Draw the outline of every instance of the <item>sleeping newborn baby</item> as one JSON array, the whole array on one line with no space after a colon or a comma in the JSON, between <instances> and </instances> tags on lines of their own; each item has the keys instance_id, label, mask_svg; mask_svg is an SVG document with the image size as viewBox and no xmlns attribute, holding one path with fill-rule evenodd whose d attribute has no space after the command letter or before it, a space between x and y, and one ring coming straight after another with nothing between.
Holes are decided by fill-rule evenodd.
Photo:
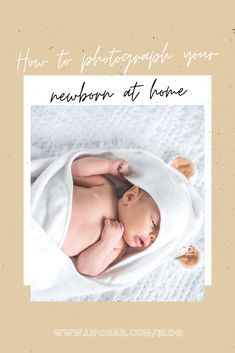
<instances>
[{"instance_id":1,"label":"sleeping newborn baby","mask_svg":"<svg viewBox=\"0 0 235 353\"><path fill-rule=\"evenodd\" d=\"M75 264L78 271L82 274L90 276L96 276L100 274L111 265L119 261L124 255L131 248L141 251L150 247L152 243L156 241L161 225L161 213L157 204L149 194L138 186L134 185L127 190L120 198L117 198L113 183L104 174L109 174L121 179L132 173L127 162L123 159L116 159L112 160L103 158L93 157L84 157L79 159L74 160L72 164L73 190L72 210L71 217L67 233L65 239L61 248L65 254L71 257L76 256ZM192 245L184 255L179 257L180 262L187 267L191 267L198 263L199 259L199 251ZM172 164L172 166L182 172L186 177L190 177L193 173L193 164L187 160L178 157Z\"/></svg>"}]
</instances>

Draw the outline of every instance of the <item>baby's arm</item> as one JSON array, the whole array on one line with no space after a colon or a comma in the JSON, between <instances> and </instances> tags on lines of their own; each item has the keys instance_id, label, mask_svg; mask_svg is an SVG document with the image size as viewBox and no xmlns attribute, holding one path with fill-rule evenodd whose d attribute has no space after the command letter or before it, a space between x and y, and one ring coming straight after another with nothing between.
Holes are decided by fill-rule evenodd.
<instances>
[{"instance_id":1,"label":"baby's arm","mask_svg":"<svg viewBox=\"0 0 235 353\"><path fill-rule=\"evenodd\" d=\"M109 159L94 157L84 157L73 161L72 166L72 173L73 179L75 183L81 185L81 181L85 186L96 185L103 185L105 182L105 178L100 176L102 174L107 174L107 173L118 176L127 175L128 171L128 165L125 160L121 159L109 160Z\"/></svg>"},{"instance_id":2,"label":"baby's arm","mask_svg":"<svg viewBox=\"0 0 235 353\"><path fill-rule=\"evenodd\" d=\"M92 157L86 157L77 159L73 162L72 169L73 174L74 174L81 177L104 174L108 173L109 165L109 160L104 158Z\"/></svg>"},{"instance_id":3,"label":"baby's arm","mask_svg":"<svg viewBox=\"0 0 235 353\"><path fill-rule=\"evenodd\" d=\"M116 247L123 234L124 228L122 224L116 221L112 221L108 219L106 219L104 228L102 232L100 240L78 255L76 263L76 267L78 271L82 274L92 276L96 276L100 274L112 263L116 260L124 255L126 249L125 244L121 247Z\"/></svg>"}]
</instances>

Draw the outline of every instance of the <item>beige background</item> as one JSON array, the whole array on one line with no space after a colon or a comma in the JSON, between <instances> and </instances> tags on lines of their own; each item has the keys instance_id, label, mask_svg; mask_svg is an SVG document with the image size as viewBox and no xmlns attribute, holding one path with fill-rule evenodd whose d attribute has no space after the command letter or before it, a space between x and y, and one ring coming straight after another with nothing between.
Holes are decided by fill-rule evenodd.
<instances>
[{"instance_id":1,"label":"beige background","mask_svg":"<svg viewBox=\"0 0 235 353\"><path fill-rule=\"evenodd\" d=\"M234 275L232 271L234 236L232 221L234 217L234 187L231 182L235 172L233 162L235 122L234 117L234 92L235 32L234 1L217 2L213 1L185 1L170 3L171 2L146 1L142 2L102 1L75 1L57 2L42 1L38 2L26 1L4 3L1 10L1 109L0 113L1 129L1 260L0 264L1 282L1 318L3 330L1 344L5 344L4 351L24 353L51 352L72 352L100 350L105 351L123 351L196 352L200 350L210 352L235 352L235 345L232 341L232 311L234 295ZM167 40L172 52L178 57L185 49L199 51L212 50L220 54L213 62L196 62L187 69L179 59L162 66L157 65L149 72L144 64L132 66L128 74L193 74L208 74L213 76L213 186L213 286L206 289L206 301L202 303L30 303L29 288L23 287L23 217L23 187L23 157L23 74L16 71L16 59L20 51L26 51L29 46L35 57L51 58L63 48L74 53L78 63L59 73L55 66L51 65L46 69L28 70L26 74L78 74L83 51L87 54L93 54L99 44L107 51L115 46L124 52L141 53L161 48ZM52 334L52 328L83 328L181 328L184 333L183 338L116 338L55 338ZM111 69L102 65L94 69L86 70L87 74L119 74L120 68Z\"/></svg>"}]
</instances>

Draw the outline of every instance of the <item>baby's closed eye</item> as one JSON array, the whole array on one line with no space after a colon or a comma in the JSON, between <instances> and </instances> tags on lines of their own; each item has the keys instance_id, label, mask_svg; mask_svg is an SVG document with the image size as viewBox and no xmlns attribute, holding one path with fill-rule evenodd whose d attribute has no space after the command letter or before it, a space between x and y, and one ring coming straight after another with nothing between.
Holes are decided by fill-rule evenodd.
<instances>
[{"instance_id":1,"label":"baby's closed eye","mask_svg":"<svg viewBox=\"0 0 235 353\"><path fill-rule=\"evenodd\" d=\"M159 222L154 222L156 221L152 220L152 224L153 228L158 229L159 227Z\"/></svg>"}]
</instances>

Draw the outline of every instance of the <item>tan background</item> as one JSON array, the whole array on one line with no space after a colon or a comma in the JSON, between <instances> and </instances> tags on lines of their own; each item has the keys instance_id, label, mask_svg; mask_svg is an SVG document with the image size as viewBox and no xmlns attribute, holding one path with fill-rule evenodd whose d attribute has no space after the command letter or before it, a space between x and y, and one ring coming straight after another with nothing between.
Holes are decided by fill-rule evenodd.
<instances>
[{"instance_id":1,"label":"tan background","mask_svg":"<svg viewBox=\"0 0 235 353\"><path fill-rule=\"evenodd\" d=\"M80 1L44 1L37 2L29 1L10 2L2 4L1 15L1 109L0 113L1 129L1 260L0 264L1 282L1 319L3 327L1 343L6 345L4 351L24 353L97 351L123 351L196 352L200 350L208 352L235 352L235 345L232 341L232 311L234 295L234 276L232 272L234 233L231 222L234 218L234 188L231 183L235 172L233 162L235 122L234 115L234 92L235 32L234 1L217 2L213 1L180 1L170 5L169 1L147 1L142 2ZM115 46L124 52L141 53L161 48L169 40L169 47L174 54L178 55L188 48L196 51L212 50L220 54L213 62L193 63L189 69L176 60L162 66L156 64L149 73L145 64L130 67L129 74L209 74L213 75L213 191L213 286L206 289L206 301L202 303L30 303L30 295L29 288L23 287L23 227L22 222L23 212L22 199L23 167L23 74L16 71L16 59L21 51L25 52L29 46L34 57L50 58L63 48L72 52L78 63L59 73L55 65L37 71L28 69L27 74L78 74L83 51L87 54L93 54L99 43L107 52ZM55 338L52 334L52 328L83 328L182 328L184 333L183 338L116 338ZM86 73L91 74L118 74L121 69L99 66L95 70L90 68Z\"/></svg>"}]
</instances>

